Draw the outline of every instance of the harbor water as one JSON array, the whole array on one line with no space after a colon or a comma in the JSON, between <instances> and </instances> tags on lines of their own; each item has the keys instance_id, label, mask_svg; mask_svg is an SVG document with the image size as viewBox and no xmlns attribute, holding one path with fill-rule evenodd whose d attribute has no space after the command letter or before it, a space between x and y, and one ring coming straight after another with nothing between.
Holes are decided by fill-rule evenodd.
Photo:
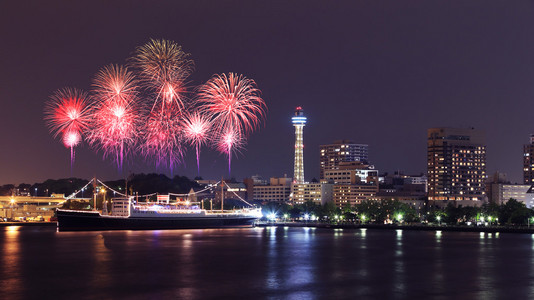
<instances>
[{"instance_id":1,"label":"harbor water","mask_svg":"<svg viewBox=\"0 0 534 300\"><path fill-rule=\"evenodd\" d=\"M329 229L275 227L189 230L59 232L53 227L30 227L9 226L0 228L0 299L283 299L534 299L534 235L528 234L358 229Z\"/></svg>"}]
</instances>

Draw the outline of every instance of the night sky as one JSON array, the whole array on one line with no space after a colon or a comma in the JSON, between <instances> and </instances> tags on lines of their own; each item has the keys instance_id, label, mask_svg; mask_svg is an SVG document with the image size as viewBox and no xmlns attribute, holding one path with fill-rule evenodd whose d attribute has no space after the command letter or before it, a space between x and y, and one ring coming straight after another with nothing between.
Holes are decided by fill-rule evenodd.
<instances>
[{"instance_id":1,"label":"night sky","mask_svg":"<svg viewBox=\"0 0 534 300\"><path fill-rule=\"evenodd\" d=\"M426 172L426 131L430 126L473 127L486 130L488 175L498 170L504 172L514 182L522 181L522 147L534 129L534 1L397 1L175 1L4 1L0 2L0 137L0 184L41 182L46 179L71 177L113 179L122 178L131 172L168 172L137 156L130 160L121 174L111 162L85 144L77 148L74 169L70 171L69 150L50 134L43 120L43 105L55 90L68 86L89 90L94 74L102 67L111 63L123 64L137 46L143 45L151 38L174 40L192 55L197 67L191 78L191 85L200 85L216 73L231 72L241 73L256 81L268 106L267 121L250 137L247 148L232 162L232 175L239 179L257 174L264 177L293 175L294 131L290 119L296 106L302 106L309 121L304 131L306 180L319 177L319 146L342 138L369 145L369 159L380 172L400 170L415 174ZM228 175L226 157L204 147L201 156L201 177L213 179ZM186 165L176 169L174 175L196 176L195 154L191 147L186 158Z\"/></svg>"}]
</instances>

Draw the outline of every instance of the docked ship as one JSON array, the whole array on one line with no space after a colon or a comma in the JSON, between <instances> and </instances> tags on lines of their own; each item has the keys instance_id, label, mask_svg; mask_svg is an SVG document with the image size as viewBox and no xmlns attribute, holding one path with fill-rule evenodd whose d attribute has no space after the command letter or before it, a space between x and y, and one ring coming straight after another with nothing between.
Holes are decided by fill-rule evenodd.
<instances>
[{"instance_id":1,"label":"docked ship","mask_svg":"<svg viewBox=\"0 0 534 300\"><path fill-rule=\"evenodd\" d=\"M57 209L58 231L111 230L141 230L164 229L187 229L210 228L253 226L262 215L260 208L246 208L235 210L207 210L188 203L138 203L132 197L114 198L111 205L112 209L110 213L97 211L81 210Z\"/></svg>"}]
</instances>

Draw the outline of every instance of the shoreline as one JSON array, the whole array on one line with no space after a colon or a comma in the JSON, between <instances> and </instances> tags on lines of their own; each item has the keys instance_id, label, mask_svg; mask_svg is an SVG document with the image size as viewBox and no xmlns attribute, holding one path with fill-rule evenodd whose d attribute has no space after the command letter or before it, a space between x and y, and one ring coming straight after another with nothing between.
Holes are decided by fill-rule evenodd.
<instances>
[{"instance_id":1,"label":"shoreline","mask_svg":"<svg viewBox=\"0 0 534 300\"><path fill-rule=\"evenodd\" d=\"M52 226L57 227L57 222L0 222L0 227L17 226L43 226L50 227Z\"/></svg>"},{"instance_id":2,"label":"shoreline","mask_svg":"<svg viewBox=\"0 0 534 300\"><path fill-rule=\"evenodd\" d=\"M442 231L465 232L504 233L523 233L534 234L534 226L531 228L521 228L497 226L462 226L456 225L452 226L442 225L404 225L382 224L334 224L314 223L310 222L306 223L286 222L281 222L277 223L265 223L257 224L258 227L269 227L273 226L280 227L311 227L320 228L343 229L369 229L392 230L397 230L399 229L404 230L427 231Z\"/></svg>"},{"instance_id":3,"label":"shoreline","mask_svg":"<svg viewBox=\"0 0 534 300\"><path fill-rule=\"evenodd\" d=\"M256 227L307 227L331 229L368 229L391 230L399 230L432 231L470 232L499 233L513 233L534 234L534 226L531 228L523 228L496 226L462 226L456 225L452 226L442 225L405 225L383 224L334 224L316 223L310 222L306 223L294 222L278 222L276 223L262 223L256 224ZM58 222L0 222L0 227L16 226L31 227L36 227L40 226L47 227L56 227Z\"/></svg>"}]
</instances>

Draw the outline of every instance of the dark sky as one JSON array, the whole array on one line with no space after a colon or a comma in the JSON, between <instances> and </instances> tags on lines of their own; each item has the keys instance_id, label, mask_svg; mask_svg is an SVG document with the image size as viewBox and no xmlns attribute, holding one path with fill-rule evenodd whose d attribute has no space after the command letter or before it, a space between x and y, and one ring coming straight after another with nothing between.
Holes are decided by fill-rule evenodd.
<instances>
[{"instance_id":1,"label":"dark sky","mask_svg":"<svg viewBox=\"0 0 534 300\"><path fill-rule=\"evenodd\" d=\"M86 145L77 148L75 165L71 174L69 163L69 150L51 136L42 119L44 102L57 89L69 86L89 90L94 74L104 65L124 62L135 48L154 38L174 40L192 55L197 67L191 79L193 85L205 82L212 74L226 72L242 73L256 81L268 106L268 112L265 124L249 138L247 149L232 162L232 175L239 179L257 174L267 177L293 174L294 130L290 122L294 107L302 105L309 120L304 130L306 180L319 176L319 146L342 138L369 144L369 159L381 171L403 170L408 173L426 172L426 129L439 126L474 127L487 131L488 174L498 170L507 174L512 181L522 181L522 147L534 129L534 1L428 1L309 1L110 1L0 1L0 137L0 184L43 181L48 178L74 177L113 179L124 177L125 173L163 171L135 156L120 175L114 165ZM201 175L205 178L219 178L227 174L226 159L212 150L204 149L201 158ZM193 149L188 152L185 167L179 167L174 173L191 177L197 175Z\"/></svg>"}]
</instances>

